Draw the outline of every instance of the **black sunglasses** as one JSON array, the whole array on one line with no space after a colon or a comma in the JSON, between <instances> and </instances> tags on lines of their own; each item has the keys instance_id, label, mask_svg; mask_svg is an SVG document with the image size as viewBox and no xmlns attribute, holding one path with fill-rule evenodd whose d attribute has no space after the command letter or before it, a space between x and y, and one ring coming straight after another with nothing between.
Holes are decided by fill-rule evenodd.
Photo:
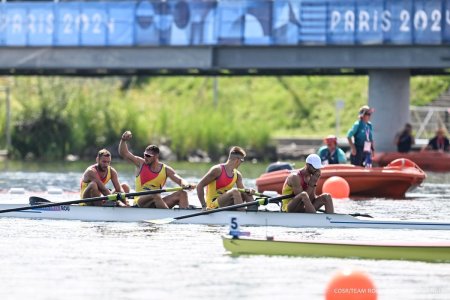
<instances>
[{"instance_id":1,"label":"black sunglasses","mask_svg":"<svg viewBox=\"0 0 450 300\"><path fill-rule=\"evenodd\" d=\"M366 113L363 115L371 116L371 113Z\"/></svg>"},{"instance_id":2,"label":"black sunglasses","mask_svg":"<svg viewBox=\"0 0 450 300\"><path fill-rule=\"evenodd\" d=\"M148 158L155 156L150 154L145 153L144 152L144 156Z\"/></svg>"}]
</instances>

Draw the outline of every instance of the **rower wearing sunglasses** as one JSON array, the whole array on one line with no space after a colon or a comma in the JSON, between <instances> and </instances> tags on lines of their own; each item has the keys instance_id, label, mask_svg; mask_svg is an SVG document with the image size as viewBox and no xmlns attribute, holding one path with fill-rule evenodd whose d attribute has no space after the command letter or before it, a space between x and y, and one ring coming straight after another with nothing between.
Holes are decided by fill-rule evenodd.
<instances>
[{"instance_id":1,"label":"rower wearing sunglasses","mask_svg":"<svg viewBox=\"0 0 450 300\"><path fill-rule=\"evenodd\" d=\"M146 190L155 190L163 188L168 178L180 186L188 188L193 186L177 174L174 169L166 164L159 161L160 149L155 145L150 145L146 147L142 157L132 154L129 150L126 142L132 138L132 134L129 130L123 133L119 146L119 154L125 159L135 165L135 189L137 193ZM142 208L161 208L165 209L172 208L177 204L180 208L184 209L189 207L188 198L188 194L184 189L162 197L161 194L150 194L134 198L135 205Z\"/></svg>"},{"instance_id":2,"label":"rower wearing sunglasses","mask_svg":"<svg viewBox=\"0 0 450 300\"><path fill-rule=\"evenodd\" d=\"M118 178L118 173L114 168L110 166L111 162L111 153L106 149L101 149L98 153L96 159L96 164L89 166L82 175L80 186L80 195L81 199L97 197L104 195L108 195L112 193L106 186L106 185L110 180L115 188L114 193L118 193L123 192L127 193L131 190L127 184L120 184ZM111 203L100 201L96 201L98 202L83 203L79 205L86 205L101 206ZM128 206L126 199L119 201L114 201L113 205L124 206Z\"/></svg>"}]
</instances>

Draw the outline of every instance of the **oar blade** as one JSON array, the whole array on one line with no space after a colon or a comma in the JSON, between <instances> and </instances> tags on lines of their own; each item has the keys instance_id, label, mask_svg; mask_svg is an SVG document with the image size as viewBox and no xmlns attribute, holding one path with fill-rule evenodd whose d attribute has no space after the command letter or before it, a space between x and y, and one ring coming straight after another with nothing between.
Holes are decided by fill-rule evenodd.
<instances>
[{"instance_id":1,"label":"oar blade","mask_svg":"<svg viewBox=\"0 0 450 300\"><path fill-rule=\"evenodd\" d=\"M173 218L164 218L162 219L145 220L144 221L144 222L158 225L168 224L171 223L177 219Z\"/></svg>"},{"instance_id":2,"label":"oar blade","mask_svg":"<svg viewBox=\"0 0 450 300\"><path fill-rule=\"evenodd\" d=\"M31 196L30 198L29 196L29 204L32 205L37 205L49 203L53 203L52 202L46 199L39 197L35 196Z\"/></svg>"},{"instance_id":3,"label":"oar blade","mask_svg":"<svg viewBox=\"0 0 450 300\"><path fill-rule=\"evenodd\" d=\"M350 216L357 217L363 217L370 218L374 218L374 217L368 214L358 213L353 213L349 214Z\"/></svg>"}]
</instances>

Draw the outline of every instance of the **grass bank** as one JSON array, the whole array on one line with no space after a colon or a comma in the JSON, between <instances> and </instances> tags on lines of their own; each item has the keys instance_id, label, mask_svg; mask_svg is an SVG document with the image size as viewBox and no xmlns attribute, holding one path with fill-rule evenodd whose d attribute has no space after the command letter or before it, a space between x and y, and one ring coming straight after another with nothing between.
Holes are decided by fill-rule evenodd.
<instances>
[{"instance_id":1,"label":"grass bank","mask_svg":"<svg viewBox=\"0 0 450 300\"><path fill-rule=\"evenodd\" d=\"M71 77L5 77L0 80L0 86L11 86L12 114L13 121L12 132L13 147L11 151L16 158L33 157L50 160L64 158L68 153L89 158L101 147L115 148L123 130L130 130L135 134L130 146L138 153L149 143L167 144L181 160L198 148L204 150L216 161L233 144L253 149L258 156L265 157L272 137L288 136L309 137L321 137L334 131L335 121L335 100L343 99L345 107L341 114L341 135L354 122L357 107L367 103L368 76L351 76L255 77L246 76L242 77L217 77L217 97L214 97L214 77L85 78ZM411 104L424 105L450 87L450 77L431 77L413 77L411 84ZM0 105L0 129L5 132L5 105ZM4 137L0 142L0 148L6 142Z\"/></svg>"}]
</instances>

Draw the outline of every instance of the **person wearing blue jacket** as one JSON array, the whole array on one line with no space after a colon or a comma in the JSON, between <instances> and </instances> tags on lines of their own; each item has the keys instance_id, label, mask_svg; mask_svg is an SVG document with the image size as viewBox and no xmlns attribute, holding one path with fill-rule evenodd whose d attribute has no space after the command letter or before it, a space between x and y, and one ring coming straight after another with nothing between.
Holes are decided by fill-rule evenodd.
<instances>
[{"instance_id":1,"label":"person wearing blue jacket","mask_svg":"<svg viewBox=\"0 0 450 300\"><path fill-rule=\"evenodd\" d=\"M345 153L342 149L337 146L337 140L336 136L332 135L329 135L324 139L325 145L319 148L318 152L317 153L321 159L323 165L332 164L345 164L347 161L345 154Z\"/></svg>"},{"instance_id":2,"label":"person wearing blue jacket","mask_svg":"<svg viewBox=\"0 0 450 300\"><path fill-rule=\"evenodd\" d=\"M370 121L371 115L375 110L366 105L360 108L359 113L359 118L353 125L349 130L347 134L348 141L351 149L351 153L350 160L352 165L370 167L372 166L372 159L374 155L374 150L373 129L372 125Z\"/></svg>"}]
</instances>

